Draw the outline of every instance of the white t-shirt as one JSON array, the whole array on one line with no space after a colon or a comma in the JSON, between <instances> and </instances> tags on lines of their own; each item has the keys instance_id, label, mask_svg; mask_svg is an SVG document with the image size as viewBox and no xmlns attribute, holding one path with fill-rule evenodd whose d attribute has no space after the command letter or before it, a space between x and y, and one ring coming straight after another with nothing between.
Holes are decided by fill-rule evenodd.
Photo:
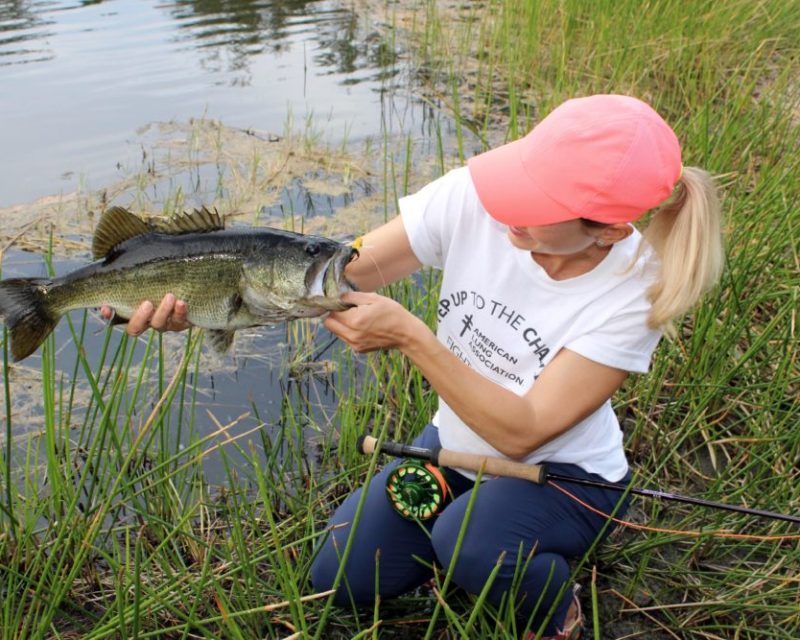
<instances>
[{"instance_id":1,"label":"white t-shirt","mask_svg":"<svg viewBox=\"0 0 800 640\"><path fill-rule=\"evenodd\" d=\"M601 364L633 372L646 372L661 333L647 328L646 321L650 308L645 292L655 276L649 249L633 264L642 236L636 231L623 241L614 244L602 262L589 272L566 280L554 281L532 258L528 251L513 247L507 237L507 227L492 219L480 203L467 167L459 168L432 182L418 192L400 200L400 213L414 253L422 264L444 270L438 306L438 339L456 356L490 380L523 396L550 360L564 347ZM618 421L608 400L594 413L530 454L524 462L535 463L545 461L575 464L612 482L622 479L628 468ZM442 399L434 419L443 447L483 455L503 455L467 426Z\"/></svg>"}]
</instances>

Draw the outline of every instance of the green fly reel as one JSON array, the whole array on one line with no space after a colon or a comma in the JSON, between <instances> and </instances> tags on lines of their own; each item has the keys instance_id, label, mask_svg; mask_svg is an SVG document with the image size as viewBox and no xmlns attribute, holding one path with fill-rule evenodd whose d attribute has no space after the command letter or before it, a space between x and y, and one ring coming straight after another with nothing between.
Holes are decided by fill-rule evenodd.
<instances>
[{"instance_id":1,"label":"green fly reel","mask_svg":"<svg viewBox=\"0 0 800 640\"><path fill-rule=\"evenodd\" d=\"M386 492L391 504L398 514L409 520L428 520L434 516L443 508L450 496L449 488L440 469L430 463L424 463L411 459L402 461L388 476L386 484Z\"/></svg>"}]
</instances>

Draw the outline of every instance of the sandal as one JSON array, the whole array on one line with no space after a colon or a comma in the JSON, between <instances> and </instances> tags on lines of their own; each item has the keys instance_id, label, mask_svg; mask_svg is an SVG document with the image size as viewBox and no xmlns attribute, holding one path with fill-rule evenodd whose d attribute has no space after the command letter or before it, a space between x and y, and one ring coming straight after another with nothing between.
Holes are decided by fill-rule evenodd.
<instances>
[{"instance_id":1,"label":"sandal","mask_svg":"<svg viewBox=\"0 0 800 640\"><path fill-rule=\"evenodd\" d=\"M573 586L572 593L572 602L568 610L563 629L558 629L555 635L542 636L539 640L581 640L584 628L584 618L579 597L581 587L577 583ZM532 633L527 637L531 640L535 637Z\"/></svg>"}]
</instances>

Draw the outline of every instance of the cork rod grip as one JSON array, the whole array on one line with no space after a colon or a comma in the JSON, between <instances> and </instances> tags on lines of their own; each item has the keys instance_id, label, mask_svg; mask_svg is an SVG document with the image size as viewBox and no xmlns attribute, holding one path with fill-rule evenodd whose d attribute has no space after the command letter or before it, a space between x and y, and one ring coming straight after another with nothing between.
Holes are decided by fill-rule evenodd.
<instances>
[{"instance_id":1,"label":"cork rod grip","mask_svg":"<svg viewBox=\"0 0 800 640\"><path fill-rule=\"evenodd\" d=\"M358 438L357 445L357 450L363 454L370 455L374 453L376 449L378 441L377 439L371 436L362 436Z\"/></svg>"},{"instance_id":2,"label":"cork rod grip","mask_svg":"<svg viewBox=\"0 0 800 640\"><path fill-rule=\"evenodd\" d=\"M522 463L495 457L459 452L443 449L439 453L439 464L446 467L459 468L474 472L479 471L482 467L485 474L523 479L542 485L546 480L546 470L543 465Z\"/></svg>"},{"instance_id":3,"label":"cork rod grip","mask_svg":"<svg viewBox=\"0 0 800 640\"><path fill-rule=\"evenodd\" d=\"M400 457L410 457L428 460L437 465L477 472L482 468L485 474L517 478L527 480L539 484L543 484L547 477L546 469L544 465L527 464L494 457L453 451L445 449L425 449L405 445L393 442L383 442L379 450L387 454ZM370 436L364 436L359 439L358 448L363 454L372 454L378 447L378 440Z\"/></svg>"}]
</instances>

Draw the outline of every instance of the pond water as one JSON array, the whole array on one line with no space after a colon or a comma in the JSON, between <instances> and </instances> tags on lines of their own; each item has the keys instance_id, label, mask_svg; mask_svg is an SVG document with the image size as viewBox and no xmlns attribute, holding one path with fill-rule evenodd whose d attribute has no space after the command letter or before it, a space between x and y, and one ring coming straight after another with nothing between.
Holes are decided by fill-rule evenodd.
<instances>
[{"instance_id":1,"label":"pond water","mask_svg":"<svg viewBox=\"0 0 800 640\"><path fill-rule=\"evenodd\" d=\"M0 0L0 210L25 212L26 204L62 194L98 191L117 182L147 154L141 138L157 123L186 123L197 119L220 120L235 131L283 132L289 122L311 122L333 143L384 139L391 134L413 132L417 153L431 147L443 131L432 132L430 105L414 99L408 89L403 59L368 10L368 2L233 0L69 0ZM305 412L311 425L329 426L336 401L329 376L319 376L313 369L300 380L287 375L286 357L308 339L318 351L331 340L319 324L307 327L278 326L257 331L243 340L239 355L215 372L213 363L198 376L197 426L201 433L212 431L256 406L263 421L278 428L287 413ZM41 357L39 352L17 367L17 375L29 381L15 387L15 403L29 406L24 422L34 432L41 416L34 415L41 396L36 384ZM2 276L45 276L48 270L42 253L4 250ZM57 366L68 376L77 370L72 333L64 321L56 331ZM84 344L92 360L103 344L105 332L97 314L90 314ZM287 189L271 213L279 216L283 206L311 209L319 201ZM87 255L55 259L54 271L61 274L85 263ZM347 202L348 195L323 197L327 214ZM363 185L351 189L350 199L370 190ZM257 424L254 417L237 428L242 432ZM13 429L20 435L19 419Z\"/></svg>"},{"instance_id":2,"label":"pond water","mask_svg":"<svg viewBox=\"0 0 800 640\"><path fill-rule=\"evenodd\" d=\"M151 0L66 1L62 0L0 0L0 182L0 207L84 185L95 189L107 183L138 149L127 147L137 130L151 122L204 117L220 119L230 126L281 132L290 113L299 121L310 115L334 135L370 136L381 132L380 104L386 84L397 71L396 56L363 13L330 1L208 0L159 1Z\"/></svg>"}]
</instances>

